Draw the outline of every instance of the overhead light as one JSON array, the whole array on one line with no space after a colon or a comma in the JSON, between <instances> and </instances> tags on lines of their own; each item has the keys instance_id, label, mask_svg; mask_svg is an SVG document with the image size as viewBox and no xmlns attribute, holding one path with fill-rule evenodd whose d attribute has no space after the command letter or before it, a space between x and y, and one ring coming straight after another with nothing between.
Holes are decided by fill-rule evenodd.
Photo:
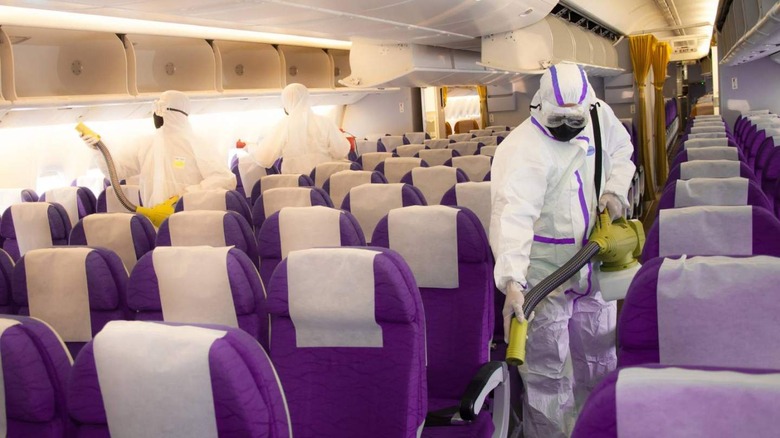
<instances>
[{"instance_id":1,"label":"overhead light","mask_svg":"<svg viewBox=\"0 0 780 438\"><path fill-rule=\"evenodd\" d=\"M527 9L518 15L521 17L525 17L533 13L534 9L533 8L529 8Z\"/></svg>"}]
</instances>

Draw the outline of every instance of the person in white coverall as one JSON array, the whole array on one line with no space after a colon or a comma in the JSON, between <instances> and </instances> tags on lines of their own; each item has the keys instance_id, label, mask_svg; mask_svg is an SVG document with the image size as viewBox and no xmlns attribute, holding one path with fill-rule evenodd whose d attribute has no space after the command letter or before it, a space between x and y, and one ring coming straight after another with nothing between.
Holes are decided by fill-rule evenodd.
<instances>
[{"instance_id":1,"label":"person in white coverall","mask_svg":"<svg viewBox=\"0 0 780 438\"><path fill-rule=\"evenodd\" d=\"M626 197L635 168L630 158L633 150L629 135L608 105L596 98L583 69L574 64L557 64L541 76L540 87L532 102L531 116L509 135L497 150L492 167L490 242L496 257L495 282L507 296L503 312L506 337L512 316L522 319L524 294L563 265L582 248L597 218L596 213L606 208L613 219L621 216L628 205ZM598 290L594 290L592 267L590 263L570 280L554 291L537 306L529 324L525 364L519 368L525 388L523 429L526 437L564 437L570 435L580 407L599 380L616 366L615 336L616 306L614 302L606 303ZM596 145L590 108L595 105L599 120L602 149L601 194L596 194L595 173Z\"/></svg>"},{"instance_id":2,"label":"person in white coverall","mask_svg":"<svg viewBox=\"0 0 780 438\"><path fill-rule=\"evenodd\" d=\"M250 147L249 154L259 166L270 168L278 158L283 157L281 173L304 174L308 175L318 164L345 159L350 150L350 143L333 122L324 117L314 114L309 103L309 91L303 84L293 83L284 88L281 97L286 116L256 147Z\"/></svg>"},{"instance_id":3,"label":"person in white coverall","mask_svg":"<svg viewBox=\"0 0 780 438\"><path fill-rule=\"evenodd\" d=\"M226 159L221 159L217 150L195 137L188 118L190 107L189 98L183 93L172 89L161 94L160 98L155 102L154 119L156 130L151 141L139 143L136 147L126 148L112 153L118 177L122 180L138 174L142 201L144 205L150 207L159 205L170 198L192 192L214 189L234 190L236 186L235 176L228 168ZM97 156L97 162L104 174L109 175L103 156ZM93 148L98 139L94 137L82 136L83 140Z\"/></svg>"}]
</instances>

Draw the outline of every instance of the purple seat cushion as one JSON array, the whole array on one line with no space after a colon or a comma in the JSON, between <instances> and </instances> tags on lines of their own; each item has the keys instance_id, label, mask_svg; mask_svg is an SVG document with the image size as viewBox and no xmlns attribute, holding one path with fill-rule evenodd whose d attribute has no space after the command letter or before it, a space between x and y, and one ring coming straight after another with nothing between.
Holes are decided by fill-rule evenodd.
<instances>
[{"instance_id":1,"label":"purple seat cushion","mask_svg":"<svg viewBox=\"0 0 780 438\"><path fill-rule=\"evenodd\" d=\"M86 216L97 212L97 201L95 196L87 187L78 187L77 192L77 200L78 218L80 219ZM40 196L39 201L42 202L46 202L46 195L45 193Z\"/></svg>"},{"instance_id":2,"label":"purple seat cushion","mask_svg":"<svg viewBox=\"0 0 780 438\"><path fill-rule=\"evenodd\" d=\"M321 188L313 187L313 182L310 188L311 188L311 206L320 206L333 207L333 204L327 192ZM264 208L263 198L261 194L253 205L252 212L255 230L259 230L266 218Z\"/></svg>"},{"instance_id":3,"label":"purple seat cushion","mask_svg":"<svg viewBox=\"0 0 780 438\"><path fill-rule=\"evenodd\" d=\"M767 197L755 181L751 180L748 180L748 184L747 205L765 208L771 211L771 206ZM658 209L664 209L675 208L676 191L676 187L679 180L670 180L663 192L659 201Z\"/></svg>"},{"instance_id":4,"label":"purple seat cushion","mask_svg":"<svg viewBox=\"0 0 780 438\"><path fill-rule=\"evenodd\" d=\"M262 179L256 182L254 186L251 190L251 196L250 196L252 208L254 214L254 207L258 199L261 195L262 191ZM298 180L298 187L314 187L314 181L307 175L301 175Z\"/></svg>"},{"instance_id":5,"label":"purple seat cushion","mask_svg":"<svg viewBox=\"0 0 780 438\"><path fill-rule=\"evenodd\" d=\"M247 254L252 261L257 267L259 262L258 257L257 244L250 225L242 216L235 212L231 211L226 211L223 220L223 229L226 246L233 246ZM155 246L172 246L170 232L169 221L165 219L158 231Z\"/></svg>"},{"instance_id":6,"label":"purple seat cushion","mask_svg":"<svg viewBox=\"0 0 780 438\"><path fill-rule=\"evenodd\" d=\"M65 400L66 385L71 366L70 359L56 334L45 324L29 317L2 315L3 318L21 322L5 330L0 340L5 390L5 400L8 437L57 437L68 436L72 431L72 426L68 418Z\"/></svg>"},{"instance_id":7,"label":"purple seat cushion","mask_svg":"<svg viewBox=\"0 0 780 438\"><path fill-rule=\"evenodd\" d=\"M480 367L490 360L488 348L494 332L494 296L493 267L486 235L483 227L474 213L465 208L453 207L459 210L457 217L457 235L459 288L455 289L420 288L426 315L426 322L428 353L428 365L427 369L429 396L435 398L459 400L465 392L467 386ZM374 233L372 245L389 248L388 216L379 221Z\"/></svg>"},{"instance_id":8,"label":"purple seat cushion","mask_svg":"<svg viewBox=\"0 0 780 438\"><path fill-rule=\"evenodd\" d=\"M226 336L215 341L209 353L209 364L218 436L222 437L245 436L277 438L288 438L288 419L285 409L284 398L277 381L272 364L263 350L251 336L241 330L220 326L199 325L204 327L227 331ZM76 360L70 378L67 396L68 408L71 419L76 423L78 437L109 437L108 426L97 374L93 346L92 341L85 346ZM128 355L144 353L128 351Z\"/></svg>"},{"instance_id":9,"label":"purple seat cushion","mask_svg":"<svg viewBox=\"0 0 780 438\"><path fill-rule=\"evenodd\" d=\"M264 300L264 291L255 266L245 253L234 248L228 251L227 264L228 278L238 321L239 327L248 333L264 346L268 346L268 315L261 307ZM128 307L135 315L135 320L156 321L163 321L163 316L159 285L153 262L153 253L148 253L140 259L130 275L127 292Z\"/></svg>"},{"instance_id":10,"label":"purple seat cushion","mask_svg":"<svg viewBox=\"0 0 780 438\"><path fill-rule=\"evenodd\" d=\"M757 207L752 207L752 214L753 255L761 255L780 256L780 222L768 209ZM648 232L642 254L642 259L643 263L647 262L652 259L659 256L659 222L657 219ZM688 254L689 256L702 255L729 255L727 254ZM734 224L734 227L741 226L740 224ZM678 254L670 254L665 256L680 255ZM724 229L724 233L729 232Z\"/></svg>"},{"instance_id":11,"label":"purple seat cushion","mask_svg":"<svg viewBox=\"0 0 780 438\"><path fill-rule=\"evenodd\" d=\"M387 183L386 179L382 173L376 171L372 171L371 178L371 184L383 183ZM331 179L329 177L325 182L323 186L323 190L325 190L330 196L330 183Z\"/></svg>"},{"instance_id":12,"label":"purple seat cushion","mask_svg":"<svg viewBox=\"0 0 780 438\"><path fill-rule=\"evenodd\" d=\"M226 191L225 197L226 211L233 211L239 214L246 219L247 223L252 224L251 209L246 199L242 194L235 190ZM175 212L178 212L187 210L186 203L186 194L180 201L176 203Z\"/></svg>"},{"instance_id":13,"label":"purple seat cushion","mask_svg":"<svg viewBox=\"0 0 780 438\"><path fill-rule=\"evenodd\" d=\"M386 249L368 247L380 253L374 259L376 321L383 330L383 348L342 347L324 348L296 348L296 333L288 309L288 291L287 260L282 261L274 273L268 289L268 307L272 322L270 354L284 388L295 436L307 437L414 437L427 412L425 368L425 318L420 295L410 270L399 254Z\"/></svg>"},{"instance_id":14,"label":"purple seat cushion","mask_svg":"<svg viewBox=\"0 0 780 438\"><path fill-rule=\"evenodd\" d=\"M269 285L273 272L282 259L281 244L279 225L279 212L276 212L268 218L257 232L257 237L261 263L260 266L260 275L264 285ZM340 236L341 246L366 246L366 241L361 228L355 217L350 212L345 212L340 217Z\"/></svg>"},{"instance_id":15,"label":"purple seat cushion","mask_svg":"<svg viewBox=\"0 0 780 438\"><path fill-rule=\"evenodd\" d=\"M776 143L773 136L767 136L761 144L758 150L754 164L754 170L759 181L761 181L766 166L769 159L775 148L780 145L779 143Z\"/></svg>"},{"instance_id":16,"label":"purple seat cushion","mask_svg":"<svg viewBox=\"0 0 780 438\"><path fill-rule=\"evenodd\" d=\"M87 276L87 281L92 335L97 334L110 320L127 320L130 316L127 306L127 299L126 294L128 277L123 263L117 254L104 248L94 248L87 257L85 269ZM20 315L29 315L26 264L23 256L15 266L13 276L12 299ZM74 358L85 343L81 342L67 342L66 344Z\"/></svg>"},{"instance_id":17,"label":"purple seat cushion","mask_svg":"<svg viewBox=\"0 0 780 438\"><path fill-rule=\"evenodd\" d=\"M50 204L48 211L48 218L50 227L52 242L55 245L67 245L71 227L70 220L66 211L60 204ZM16 262L20 257L20 253L17 240L16 235L11 208L7 208L2 215L2 219L0 222L0 234L3 238L3 248Z\"/></svg>"},{"instance_id":18,"label":"purple seat cushion","mask_svg":"<svg viewBox=\"0 0 780 438\"><path fill-rule=\"evenodd\" d=\"M130 229L135 249L136 259L140 259L146 253L154 249L155 245L156 233L153 225L147 218L139 214L135 214L131 220L130 225ZM84 228L83 221L79 221L70 232L69 245L80 245L85 246L89 245L86 236Z\"/></svg>"}]
</instances>

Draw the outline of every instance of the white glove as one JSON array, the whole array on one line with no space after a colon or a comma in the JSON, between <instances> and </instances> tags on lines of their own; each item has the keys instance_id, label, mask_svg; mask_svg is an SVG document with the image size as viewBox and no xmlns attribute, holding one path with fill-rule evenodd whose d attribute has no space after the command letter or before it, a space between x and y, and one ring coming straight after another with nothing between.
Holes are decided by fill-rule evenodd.
<instances>
[{"instance_id":1,"label":"white glove","mask_svg":"<svg viewBox=\"0 0 780 438\"><path fill-rule=\"evenodd\" d=\"M96 149L96 144L100 141L99 137L83 134L81 136L82 141L88 146L93 149Z\"/></svg>"},{"instance_id":2,"label":"white glove","mask_svg":"<svg viewBox=\"0 0 780 438\"><path fill-rule=\"evenodd\" d=\"M599 202L599 213L607 209L609 213L611 220L615 220L624 216L624 208L622 203L618 196L613 193L605 193L600 197Z\"/></svg>"},{"instance_id":3,"label":"white glove","mask_svg":"<svg viewBox=\"0 0 780 438\"><path fill-rule=\"evenodd\" d=\"M513 281L508 281L506 288L506 298L502 312L504 325L504 339L507 344L512 316L515 315L520 322L524 322L525 318L522 308L525 300L524 297L524 290L520 283ZM533 314L530 318L533 319Z\"/></svg>"}]
</instances>

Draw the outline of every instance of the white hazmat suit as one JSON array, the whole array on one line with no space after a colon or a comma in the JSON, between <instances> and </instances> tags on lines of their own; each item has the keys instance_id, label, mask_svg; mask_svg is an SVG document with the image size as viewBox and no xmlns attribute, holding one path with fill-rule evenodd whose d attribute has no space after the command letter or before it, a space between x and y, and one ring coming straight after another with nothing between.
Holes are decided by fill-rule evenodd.
<instances>
[{"instance_id":1,"label":"white hazmat suit","mask_svg":"<svg viewBox=\"0 0 780 438\"><path fill-rule=\"evenodd\" d=\"M595 146L592 121L589 116L590 106L596 104L601 128L603 165L601 187L601 204L617 205L619 210L628 206L626 196L635 168L630 158L633 150L628 133L607 105L596 98L583 70L575 64L559 64L549 69L541 78L540 89L534 97L532 115L508 136L497 150L492 168L492 203L490 242L496 256L495 283L506 293L510 282L518 282L524 293L559 268L581 249L588 236L596 218L598 203L594 180L595 170ZM525 364L519 368L525 387L523 430L526 437L562 437L570 435L580 406L597 382L616 365L615 339L616 304L604 302L599 291L592 289L592 265L588 264L570 280L554 291L539 304L529 325ZM572 115L584 117L585 128L569 141L558 141L543 121L550 125Z\"/></svg>"},{"instance_id":2,"label":"white hazmat suit","mask_svg":"<svg viewBox=\"0 0 780 438\"><path fill-rule=\"evenodd\" d=\"M141 144L137 147L127 148L112 154L119 179L124 179L138 174L142 201L145 206L155 206L173 196L194 192L213 189L235 190L236 184L235 177L228 168L225 160L221 160L218 152L195 137L188 119L190 108L189 101L185 94L174 90L163 92L155 104L155 115L162 118L163 124L155 133L151 142ZM104 174L109 174L102 156L98 156L96 161Z\"/></svg>"},{"instance_id":3,"label":"white hazmat suit","mask_svg":"<svg viewBox=\"0 0 780 438\"><path fill-rule=\"evenodd\" d=\"M302 84L293 83L288 85L282 92L282 103L287 115L256 147L249 149L249 155L262 167L270 168L278 158L283 157L281 173L305 174L309 175L316 165L326 162L345 159L350 150L350 143L333 122L324 117L314 114L309 103L308 89Z\"/></svg>"}]
</instances>

